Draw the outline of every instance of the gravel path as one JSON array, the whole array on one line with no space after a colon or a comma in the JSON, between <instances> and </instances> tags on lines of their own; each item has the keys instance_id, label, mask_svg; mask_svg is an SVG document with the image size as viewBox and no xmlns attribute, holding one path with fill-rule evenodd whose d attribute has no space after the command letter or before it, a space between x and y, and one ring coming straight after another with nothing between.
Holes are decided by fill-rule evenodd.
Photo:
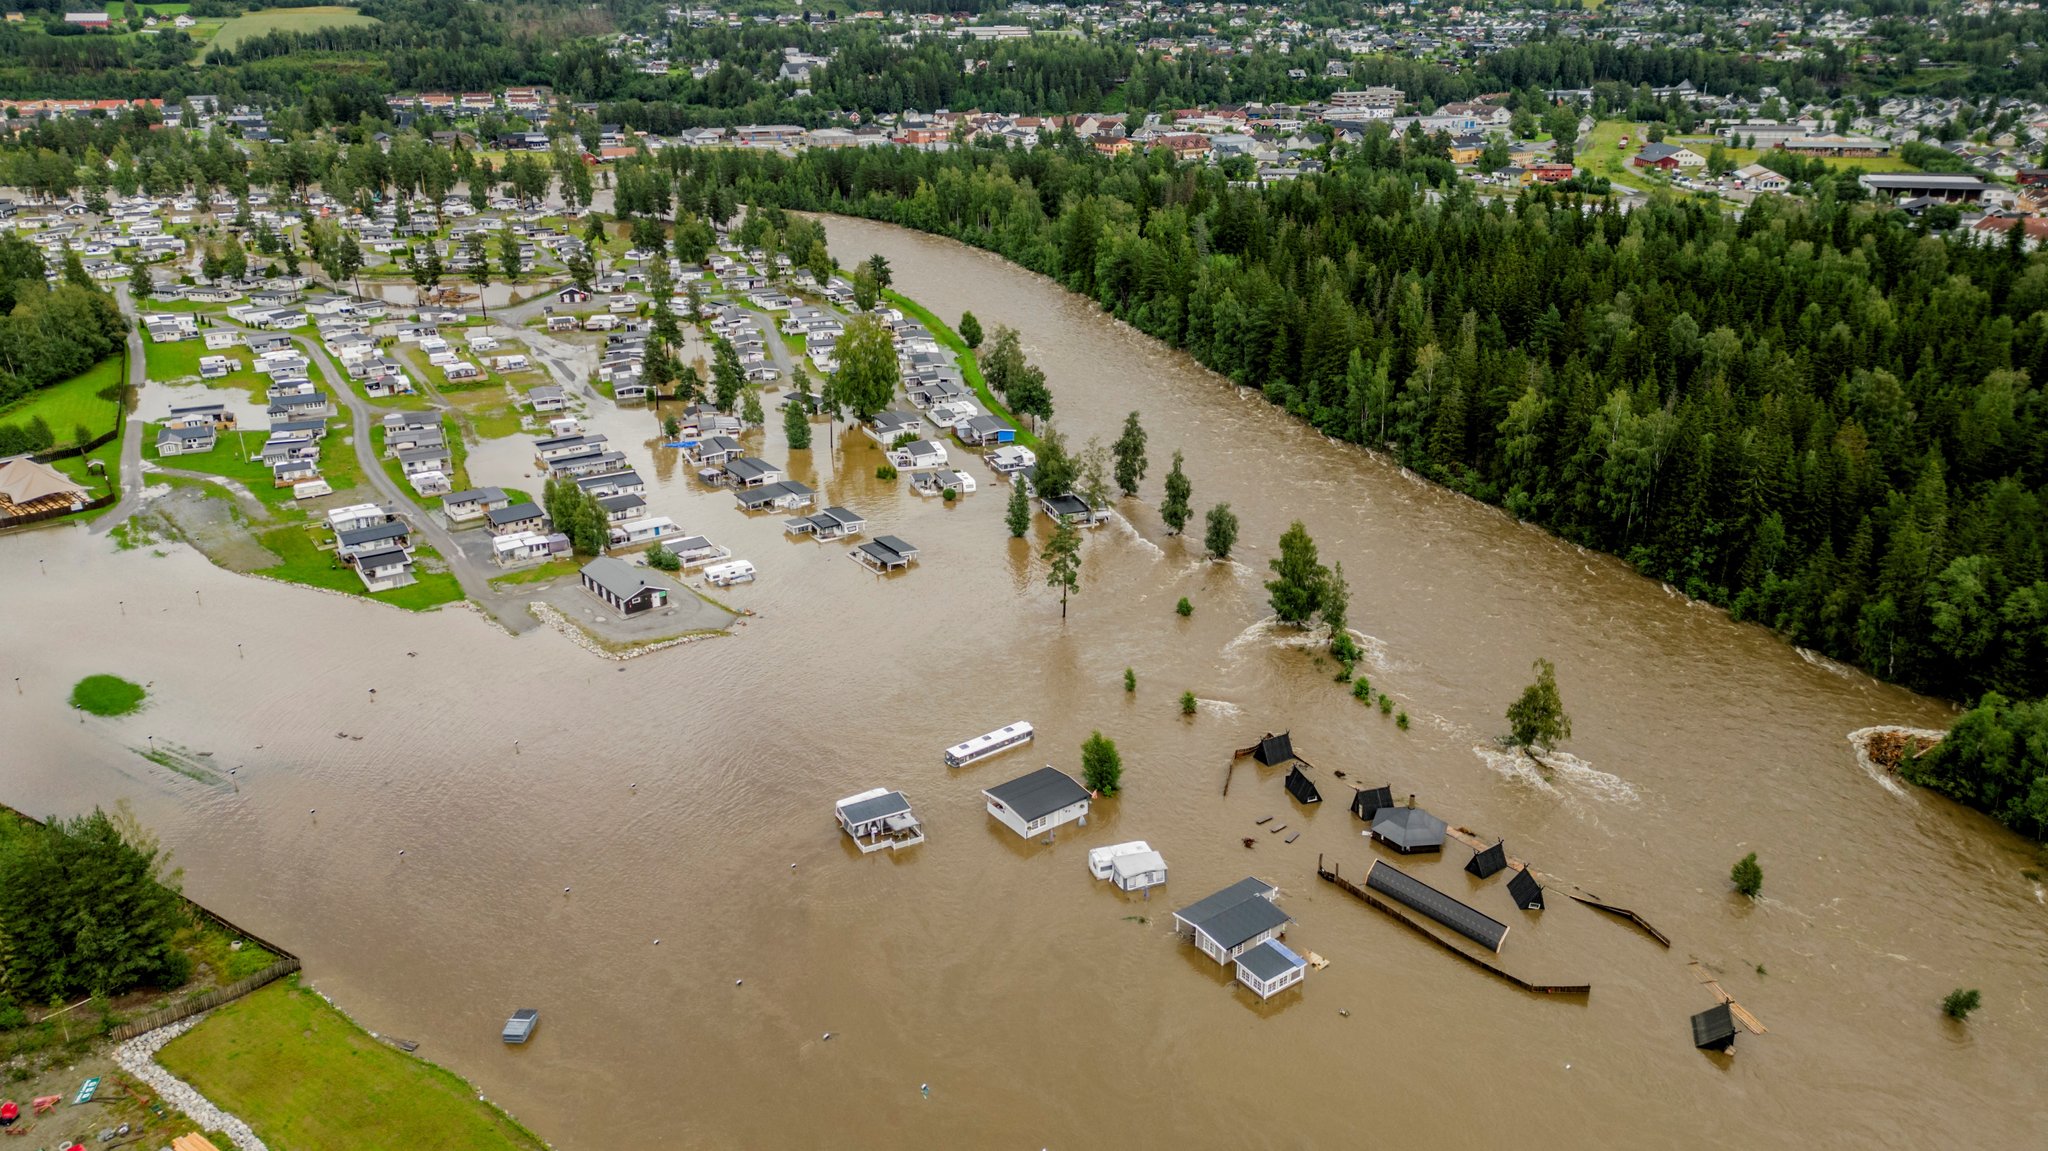
<instances>
[{"instance_id":1,"label":"gravel path","mask_svg":"<svg viewBox=\"0 0 2048 1151\"><path fill-rule=\"evenodd\" d=\"M220 1109L196 1090L157 1064L154 1057L161 1048L205 1018L203 1013L144 1034L119 1045L113 1052L114 1061L125 1071L155 1090L163 1100L196 1122L203 1130L225 1132L239 1151L268 1151L264 1142L256 1136L246 1123Z\"/></svg>"}]
</instances>

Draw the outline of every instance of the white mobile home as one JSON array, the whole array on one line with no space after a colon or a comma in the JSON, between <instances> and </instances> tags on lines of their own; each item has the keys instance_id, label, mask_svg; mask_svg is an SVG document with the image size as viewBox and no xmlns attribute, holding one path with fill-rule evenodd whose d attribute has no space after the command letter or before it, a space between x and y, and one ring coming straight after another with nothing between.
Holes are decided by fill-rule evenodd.
<instances>
[{"instance_id":1,"label":"white mobile home","mask_svg":"<svg viewBox=\"0 0 2048 1151\"><path fill-rule=\"evenodd\" d=\"M1068 775L1049 765L1039 770L984 791L988 812L1021 837L1028 838L1054 831L1057 827L1085 817L1092 801L1091 793Z\"/></svg>"},{"instance_id":2,"label":"white mobile home","mask_svg":"<svg viewBox=\"0 0 2048 1151\"><path fill-rule=\"evenodd\" d=\"M1034 738L1034 729L1028 721L1018 721L947 748L944 754L944 761L948 767L963 767L1029 742Z\"/></svg>"},{"instance_id":3,"label":"white mobile home","mask_svg":"<svg viewBox=\"0 0 2048 1151\"><path fill-rule=\"evenodd\" d=\"M756 576L755 566L749 561L743 560L735 560L709 566L704 569L704 577L707 583L719 587L728 587L739 583L752 582Z\"/></svg>"},{"instance_id":4,"label":"white mobile home","mask_svg":"<svg viewBox=\"0 0 2048 1151\"><path fill-rule=\"evenodd\" d=\"M898 792L878 787L837 801L834 814L842 828L864 854L886 849L896 850L922 843L925 837L908 801Z\"/></svg>"}]
</instances>

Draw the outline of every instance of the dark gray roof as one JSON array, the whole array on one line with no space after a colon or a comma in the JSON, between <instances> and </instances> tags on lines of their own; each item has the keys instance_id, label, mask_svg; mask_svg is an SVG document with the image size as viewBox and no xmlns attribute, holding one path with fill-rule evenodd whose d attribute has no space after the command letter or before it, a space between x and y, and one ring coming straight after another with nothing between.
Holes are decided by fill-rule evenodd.
<instances>
[{"instance_id":1,"label":"dark gray roof","mask_svg":"<svg viewBox=\"0 0 2048 1151\"><path fill-rule=\"evenodd\" d=\"M1724 1002L1692 1016L1690 1022L1696 1048L1725 1051L1733 1047L1736 1034L1735 1024L1730 1006Z\"/></svg>"},{"instance_id":2,"label":"dark gray roof","mask_svg":"<svg viewBox=\"0 0 2048 1151\"><path fill-rule=\"evenodd\" d=\"M1045 505L1055 514L1063 517L1067 516L1088 514L1091 510L1087 502L1079 496L1071 493L1062 493L1045 497Z\"/></svg>"},{"instance_id":3,"label":"dark gray roof","mask_svg":"<svg viewBox=\"0 0 2048 1151\"><path fill-rule=\"evenodd\" d=\"M1175 912L1176 917L1193 925L1199 924L1223 909L1249 898L1261 898L1276 890L1273 886L1253 877L1248 877L1226 888Z\"/></svg>"},{"instance_id":4,"label":"dark gray roof","mask_svg":"<svg viewBox=\"0 0 2048 1151\"><path fill-rule=\"evenodd\" d=\"M727 471L742 479L751 479L771 474L778 474L780 469L764 460L754 457L744 457L727 461L725 466Z\"/></svg>"},{"instance_id":5,"label":"dark gray roof","mask_svg":"<svg viewBox=\"0 0 2048 1151\"><path fill-rule=\"evenodd\" d=\"M1507 889L1517 906L1525 910L1543 910L1543 888L1527 868L1513 872L1507 884Z\"/></svg>"},{"instance_id":6,"label":"dark gray roof","mask_svg":"<svg viewBox=\"0 0 2048 1151\"><path fill-rule=\"evenodd\" d=\"M1507 859L1503 842L1496 842L1494 845L1476 853L1465 868L1467 872L1481 879L1488 878L1507 867Z\"/></svg>"},{"instance_id":7,"label":"dark gray roof","mask_svg":"<svg viewBox=\"0 0 2048 1151\"><path fill-rule=\"evenodd\" d=\"M863 823L911 810L909 803L900 793L892 791L882 796L875 797L845 806L841 811L846 820L853 823Z\"/></svg>"},{"instance_id":8,"label":"dark gray roof","mask_svg":"<svg viewBox=\"0 0 2048 1151\"><path fill-rule=\"evenodd\" d=\"M598 497L598 502L607 512L617 512L636 507L645 506L646 502L644 498L634 493L623 493L615 495Z\"/></svg>"},{"instance_id":9,"label":"dark gray roof","mask_svg":"<svg viewBox=\"0 0 2048 1151\"><path fill-rule=\"evenodd\" d=\"M1298 801L1305 805L1320 803L1322 798L1313 781L1311 781L1297 764L1290 771L1285 781L1285 789Z\"/></svg>"},{"instance_id":10,"label":"dark gray roof","mask_svg":"<svg viewBox=\"0 0 2048 1151\"><path fill-rule=\"evenodd\" d=\"M370 569L392 564L410 563L411 559L403 549L393 548L360 553L356 557L356 562L359 568Z\"/></svg>"},{"instance_id":11,"label":"dark gray roof","mask_svg":"<svg viewBox=\"0 0 2048 1151\"><path fill-rule=\"evenodd\" d=\"M988 789L983 793L989 798L998 802L1028 823L1090 798L1090 793L1071 777L1050 765L1029 774Z\"/></svg>"},{"instance_id":12,"label":"dark gray roof","mask_svg":"<svg viewBox=\"0 0 2048 1151\"><path fill-rule=\"evenodd\" d=\"M1388 896L1456 932L1496 952L1500 949L1508 929L1505 925L1422 882L1383 860L1376 860L1367 873L1365 886Z\"/></svg>"},{"instance_id":13,"label":"dark gray roof","mask_svg":"<svg viewBox=\"0 0 2048 1151\"><path fill-rule=\"evenodd\" d=\"M621 600L628 600L640 593L643 588L652 586L660 590L659 585L650 584L636 568L617 558L608 556L593 559L581 569L583 576Z\"/></svg>"},{"instance_id":14,"label":"dark gray roof","mask_svg":"<svg viewBox=\"0 0 2048 1151\"><path fill-rule=\"evenodd\" d=\"M1440 849L1445 839L1446 824L1441 820L1421 808L1392 807L1381 810L1374 815L1371 831L1374 837L1387 843L1403 853Z\"/></svg>"},{"instance_id":15,"label":"dark gray roof","mask_svg":"<svg viewBox=\"0 0 2048 1151\"><path fill-rule=\"evenodd\" d=\"M1291 917L1264 895L1274 888L1255 879L1249 878L1174 914L1227 951L1259 935L1276 929L1291 921Z\"/></svg>"},{"instance_id":16,"label":"dark gray roof","mask_svg":"<svg viewBox=\"0 0 2048 1151\"><path fill-rule=\"evenodd\" d=\"M918 549L910 543L892 535L882 535L875 538L873 542L907 560L914 557L918 554Z\"/></svg>"},{"instance_id":17,"label":"dark gray roof","mask_svg":"<svg viewBox=\"0 0 2048 1151\"><path fill-rule=\"evenodd\" d=\"M505 492L499 487L486 487L451 493L443 497L444 506L472 502L490 502L505 499Z\"/></svg>"},{"instance_id":18,"label":"dark gray roof","mask_svg":"<svg viewBox=\"0 0 2048 1151\"><path fill-rule=\"evenodd\" d=\"M1268 940L1238 956L1236 962L1261 981L1269 982L1294 969L1306 966L1306 961L1276 940Z\"/></svg>"},{"instance_id":19,"label":"dark gray roof","mask_svg":"<svg viewBox=\"0 0 2048 1151\"><path fill-rule=\"evenodd\" d=\"M542 509L529 500L486 512L488 522L494 525L519 522L543 516Z\"/></svg>"},{"instance_id":20,"label":"dark gray roof","mask_svg":"<svg viewBox=\"0 0 2048 1151\"><path fill-rule=\"evenodd\" d=\"M383 523L337 532L337 540L343 547L352 547L356 545L406 537L410 534L407 525L401 521L388 521Z\"/></svg>"},{"instance_id":21,"label":"dark gray roof","mask_svg":"<svg viewBox=\"0 0 2048 1151\"><path fill-rule=\"evenodd\" d=\"M1371 821L1379 810L1393 807L1391 785L1372 788L1361 788L1356 791L1350 810L1360 818Z\"/></svg>"},{"instance_id":22,"label":"dark gray roof","mask_svg":"<svg viewBox=\"0 0 2048 1151\"><path fill-rule=\"evenodd\" d=\"M1257 761L1268 766L1276 766L1296 758L1291 745L1291 733L1284 732L1277 735L1268 735L1261 739L1253 754Z\"/></svg>"}]
</instances>

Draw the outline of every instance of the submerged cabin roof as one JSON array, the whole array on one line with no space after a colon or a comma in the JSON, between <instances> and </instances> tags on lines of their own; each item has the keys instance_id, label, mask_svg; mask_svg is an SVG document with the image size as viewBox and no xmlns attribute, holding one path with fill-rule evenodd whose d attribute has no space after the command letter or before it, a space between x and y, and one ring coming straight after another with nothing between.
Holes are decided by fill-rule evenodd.
<instances>
[{"instance_id":1,"label":"submerged cabin roof","mask_svg":"<svg viewBox=\"0 0 2048 1151\"><path fill-rule=\"evenodd\" d=\"M1517 906L1525 910L1543 910L1543 888L1526 867L1513 873L1507 884L1507 889Z\"/></svg>"},{"instance_id":2,"label":"submerged cabin roof","mask_svg":"<svg viewBox=\"0 0 2048 1151\"><path fill-rule=\"evenodd\" d=\"M1284 785L1289 794L1299 802L1306 805L1319 803L1323 800L1317 788L1297 764L1289 772Z\"/></svg>"},{"instance_id":3,"label":"submerged cabin roof","mask_svg":"<svg viewBox=\"0 0 2048 1151\"><path fill-rule=\"evenodd\" d=\"M1403 853L1441 849L1445 838L1446 828L1445 822L1421 808L1391 807L1375 812L1371 829L1372 835Z\"/></svg>"},{"instance_id":4,"label":"submerged cabin roof","mask_svg":"<svg viewBox=\"0 0 2048 1151\"><path fill-rule=\"evenodd\" d=\"M1722 1003L1692 1016L1690 1020L1695 1047L1704 1050L1728 1051L1733 1047L1736 1034L1735 1024L1729 1004Z\"/></svg>"},{"instance_id":5,"label":"submerged cabin roof","mask_svg":"<svg viewBox=\"0 0 2048 1151\"><path fill-rule=\"evenodd\" d=\"M1500 949L1508 930L1506 925L1447 895L1382 860L1376 860L1366 875L1366 886L1410 907L1442 925L1496 952Z\"/></svg>"},{"instance_id":6,"label":"submerged cabin roof","mask_svg":"<svg viewBox=\"0 0 2048 1151\"><path fill-rule=\"evenodd\" d=\"M898 792L891 791L885 794L841 806L840 813L850 823L865 823L910 811L909 802Z\"/></svg>"},{"instance_id":7,"label":"submerged cabin roof","mask_svg":"<svg viewBox=\"0 0 2048 1151\"><path fill-rule=\"evenodd\" d=\"M1390 785L1373 788L1361 788L1356 791L1350 809L1356 816L1371 822L1380 810L1393 807L1393 799Z\"/></svg>"},{"instance_id":8,"label":"submerged cabin roof","mask_svg":"<svg viewBox=\"0 0 2048 1151\"><path fill-rule=\"evenodd\" d=\"M1267 940L1237 957L1237 963L1262 982L1270 983L1293 970L1307 965L1305 960L1277 940Z\"/></svg>"},{"instance_id":9,"label":"submerged cabin roof","mask_svg":"<svg viewBox=\"0 0 2048 1151\"><path fill-rule=\"evenodd\" d=\"M1267 734L1258 744L1253 753L1254 758L1260 763L1269 766L1276 766L1297 758L1291 746L1291 733L1284 732L1277 735Z\"/></svg>"},{"instance_id":10,"label":"submerged cabin roof","mask_svg":"<svg viewBox=\"0 0 2048 1151\"><path fill-rule=\"evenodd\" d=\"M1503 841L1498 841L1493 845L1476 853L1464 868L1467 872L1481 879L1486 879L1507 867L1507 860Z\"/></svg>"},{"instance_id":11,"label":"submerged cabin roof","mask_svg":"<svg viewBox=\"0 0 2048 1151\"><path fill-rule=\"evenodd\" d=\"M1090 798L1090 793L1071 777L1054 767L1047 766L1034 772L988 789L984 792L985 796L1007 808L1028 823Z\"/></svg>"}]
</instances>

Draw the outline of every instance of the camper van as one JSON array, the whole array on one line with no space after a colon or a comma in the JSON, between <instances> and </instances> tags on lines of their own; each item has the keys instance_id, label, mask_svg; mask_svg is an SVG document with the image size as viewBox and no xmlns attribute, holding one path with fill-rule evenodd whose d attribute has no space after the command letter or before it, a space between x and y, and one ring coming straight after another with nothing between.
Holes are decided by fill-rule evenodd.
<instances>
[{"instance_id":1,"label":"camper van","mask_svg":"<svg viewBox=\"0 0 2048 1151\"><path fill-rule=\"evenodd\" d=\"M748 560L735 560L724 563L709 566L704 569L704 576L708 584L718 587L727 587L741 583L752 582L756 576L755 566Z\"/></svg>"},{"instance_id":2,"label":"camper van","mask_svg":"<svg viewBox=\"0 0 2048 1151\"><path fill-rule=\"evenodd\" d=\"M320 479L316 479L297 483L293 485L293 500L302 500L324 496L331 494L333 489L327 481Z\"/></svg>"}]
</instances>

